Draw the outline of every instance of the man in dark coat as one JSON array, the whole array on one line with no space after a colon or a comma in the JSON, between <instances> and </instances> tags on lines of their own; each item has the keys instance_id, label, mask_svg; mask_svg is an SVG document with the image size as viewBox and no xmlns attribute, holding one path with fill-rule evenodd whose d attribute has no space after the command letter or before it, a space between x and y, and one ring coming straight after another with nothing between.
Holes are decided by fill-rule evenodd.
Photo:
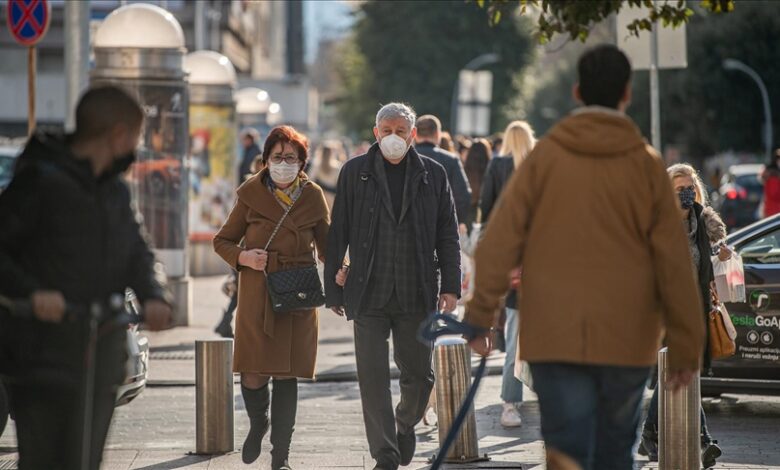
<instances>
[{"instance_id":1,"label":"man in dark coat","mask_svg":"<svg viewBox=\"0 0 780 470\"><path fill-rule=\"evenodd\" d=\"M154 331L170 325L171 309L164 282L130 205L130 192L120 177L134 160L143 117L141 107L129 94L113 86L89 89L80 101L76 113L77 130L66 136L37 132L29 141L17 164L14 179L0 198L0 301L0 373L7 375L16 422L21 469L98 469L116 398L116 388L125 379L126 329L112 322L120 311L111 298L123 301L126 288L132 288L143 305L147 326ZM88 335L86 312L96 305L101 307L95 364L85 364ZM33 318L11 317L2 305L27 298L30 302ZM91 435L84 435L84 397L92 396ZM84 389L84 375L87 367L95 371L93 389ZM89 454L83 455L82 439L88 439Z\"/></svg>"},{"instance_id":2,"label":"man in dark coat","mask_svg":"<svg viewBox=\"0 0 780 470\"><path fill-rule=\"evenodd\" d=\"M439 147L441 139L441 124L439 119L431 114L419 117L416 124L417 130L415 149L419 154L430 158L443 166L452 190L458 217L458 221L462 224L466 221L470 209L472 193L462 162L458 156Z\"/></svg>"},{"instance_id":3,"label":"man in dark coat","mask_svg":"<svg viewBox=\"0 0 780 470\"><path fill-rule=\"evenodd\" d=\"M341 170L332 216L325 269L326 305L354 322L356 360L366 432L372 457L377 461L376 469L394 470L400 465L408 465L414 456L416 441L414 427L421 420L428 401L434 380L431 368L431 345L417 342L417 330L427 314L437 310L454 312L460 292L460 252L456 214L450 188L444 168L429 158L420 156L411 145L416 133L414 110L400 103L390 103L378 111L374 132L378 142L366 153L347 162ZM392 331L395 361L400 370L401 401L393 414L388 357L388 340ZM337 284L336 277L344 262L348 248L351 271L343 289Z\"/></svg>"},{"instance_id":4,"label":"man in dark coat","mask_svg":"<svg viewBox=\"0 0 780 470\"><path fill-rule=\"evenodd\" d=\"M242 131L241 136L243 151L242 159L240 165L238 177L238 184L241 185L245 180L248 175L252 174L252 165L255 159L262 153L259 147L259 142L260 138L259 134L256 130L249 128Z\"/></svg>"}]
</instances>

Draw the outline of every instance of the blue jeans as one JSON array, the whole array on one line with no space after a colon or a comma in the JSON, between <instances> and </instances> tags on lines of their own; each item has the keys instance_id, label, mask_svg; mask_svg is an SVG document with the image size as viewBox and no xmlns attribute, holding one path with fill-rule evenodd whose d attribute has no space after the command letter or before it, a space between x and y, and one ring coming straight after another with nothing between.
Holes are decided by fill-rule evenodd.
<instances>
[{"instance_id":1,"label":"blue jeans","mask_svg":"<svg viewBox=\"0 0 780 470\"><path fill-rule=\"evenodd\" d=\"M511 308L506 308L506 321L504 330L506 354L503 371L501 398L504 403L522 403L523 399L523 385L521 381L516 378L514 373L518 343L519 317L519 312Z\"/></svg>"},{"instance_id":2,"label":"blue jeans","mask_svg":"<svg viewBox=\"0 0 780 470\"><path fill-rule=\"evenodd\" d=\"M650 374L650 367L628 367L579 365L560 363L532 363L531 370L535 390L539 399L542 433L547 449L554 449L573 459L585 470L633 470L633 448L637 438L642 396Z\"/></svg>"}]
</instances>

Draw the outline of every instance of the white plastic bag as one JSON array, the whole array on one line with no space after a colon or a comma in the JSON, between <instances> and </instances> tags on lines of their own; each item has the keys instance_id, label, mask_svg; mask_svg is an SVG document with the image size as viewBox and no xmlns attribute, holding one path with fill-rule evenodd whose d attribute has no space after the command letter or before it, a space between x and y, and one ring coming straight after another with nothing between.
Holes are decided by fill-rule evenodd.
<instances>
[{"instance_id":1,"label":"white plastic bag","mask_svg":"<svg viewBox=\"0 0 780 470\"><path fill-rule=\"evenodd\" d=\"M744 271L742 259L739 255L734 254L728 261L720 261L716 255L712 257L715 281L717 293L722 302L746 302Z\"/></svg>"},{"instance_id":2,"label":"white plastic bag","mask_svg":"<svg viewBox=\"0 0 780 470\"><path fill-rule=\"evenodd\" d=\"M529 389L533 390L533 382L529 363L525 361L520 360L516 360L514 373L515 377L528 387Z\"/></svg>"}]
</instances>

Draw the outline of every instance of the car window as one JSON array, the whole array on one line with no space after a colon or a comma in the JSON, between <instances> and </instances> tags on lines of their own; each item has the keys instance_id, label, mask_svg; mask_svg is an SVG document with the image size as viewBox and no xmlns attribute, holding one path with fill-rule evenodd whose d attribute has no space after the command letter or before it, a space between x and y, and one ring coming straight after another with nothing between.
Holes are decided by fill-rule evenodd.
<instances>
[{"instance_id":1,"label":"car window","mask_svg":"<svg viewBox=\"0 0 780 470\"><path fill-rule=\"evenodd\" d=\"M752 240L739 248L739 252L743 260L743 264L780 264L780 228L777 228L772 231L762 235L757 238Z\"/></svg>"},{"instance_id":2,"label":"car window","mask_svg":"<svg viewBox=\"0 0 780 470\"><path fill-rule=\"evenodd\" d=\"M736 177L736 183L740 186L749 190L757 190L762 189L762 185L759 179L757 174L747 174L745 175L741 175Z\"/></svg>"},{"instance_id":3,"label":"car window","mask_svg":"<svg viewBox=\"0 0 780 470\"><path fill-rule=\"evenodd\" d=\"M9 181L12 177L15 158L0 155L0 182Z\"/></svg>"}]
</instances>

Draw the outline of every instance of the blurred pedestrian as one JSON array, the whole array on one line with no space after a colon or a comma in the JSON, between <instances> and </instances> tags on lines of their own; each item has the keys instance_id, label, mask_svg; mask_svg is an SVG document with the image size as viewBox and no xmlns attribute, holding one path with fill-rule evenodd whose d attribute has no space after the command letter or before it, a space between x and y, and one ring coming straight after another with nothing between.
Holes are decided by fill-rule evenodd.
<instances>
[{"instance_id":1,"label":"blurred pedestrian","mask_svg":"<svg viewBox=\"0 0 780 470\"><path fill-rule=\"evenodd\" d=\"M308 157L308 139L290 126L281 126L271 130L265 142L262 157L267 167L244 183L237 191L237 201L227 220L214 239L214 249L228 264L239 271L237 320L235 334L234 371L241 374L241 390L251 426L242 449L242 460L249 465L260 456L262 439L269 427L268 411L270 405L273 422L271 426L272 470L289 470L288 456L297 413L297 378L313 378L317 351L318 318L316 309L284 314L272 312L265 273L315 265L317 258L324 259L329 223L329 212L321 188L309 181L303 170ZM290 214L274 237L279 221L288 209ZM273 377L273 400L268 389ZM271 240L268 251L262 248Z\"/></svg>"},{"instance_id":2,"label":"blurred pedestrian","mask_svg":"<svg viewBox=\"0 0 780 470\"><path fill-rule=\"evenodd\" d=\"M235 310L238 303L238 280L236 271L232 271L231 273L223 284L222 289L223 293L230 298L227 308L224 311L221 319L213 331L225 338L233 338L234 336L232 324ZM259 154L253 161L250 169L250 173L246 174L244 179L247 180L264 169L265 165L263 161L262 154Z\"/></svg>"},{"instance_id":3,"label":"blurred pedestrian","mask_svg":"<svg viewBox=\"0 0 780 470\"><path fill-rule=\"evenodd\" d=\"M168 327L171 321L170 294L164 289L164 279L131 206L130 190L121 178L134 161L144 113L134 98L115 86L89 88L77 104L75 133L67 135L37 132L31 137L17 163L14 179L0 197L0 296L10 299L30 299L34 319L0 317L3 349L14 351L12 376L8 380L15 417L20 469L99 469L116 399L116 389L125 379L127 329L112 323L124 309L115 307L115 298L124 301L126 289L131 287L143 305L146 325L153 331ZM89 336L85 312L97 304L102 309L94 364L84 364ZM85 435L85 397L91 397L91 435ZM94 369L93 389L85 389L87 366ZM88 439L88 454L82 456L83 440Z\"/></svg>"},{"instance_id":4,"label":"blurred pedestrian","mask_svg":"<svg viewBox=\"0 0 780 470\"><path fill-rule=\"evenodd\" d=\"M441 137L439 143L439 147L446 151L451 153L456 154L455 144L449 132L441 131Z\"/></svg>"},{"instance_id":5,"label":"blurred pedestrian","mask_svg":"<svg viewBox=\"0 0 780 470\"><path fill-rule=\"evenodd\" d=\"M721 261L727 261L732 255L730 249L720 243L726 238L726 227L720 217L706 202L706 188L697 171L689 164L674 164L667 171L673 187L678 196L684 231L688 236L689 251L694 270L697 274L698 285L703 301L703 312L705 325L712 307L711 291L714 280L711 256L715 250ZM648 410L648 415L643 427L641 446L651 461L658 461L658 386L656 386ZM703 407L700 409L701 425L700 431L703 468L708 469L715 466L717 458L722 455L722 451L709 432ZM709 347L706 343L703 352L705 370L710 368Z\"/></svg>"},{"instance_id":6,"label":"blurred pedestrian","mask_svg":"<svg viewBox=\"0 0 780 470\"><path fill-rule=\"evenodd\" d=\"M467 179L463 166L458 156L444 150L437 145L441 139L441 124L439 119L432 115L422 115L417 120L417 135L415 141L415 149L418 154L431 158L444 167L453 194L459 223L463 224L468 218L469 208L472 197L472 190Z\"/></svg>"},{"instance_id":7,"label":"blurred pedestrian","mask_svg":"<svg viewBox=\"0 0 780 470\"><path fill-rule=\"evenodd\" d=\"M311 169L310 176L323 190L329 207L332 207L335 196L338 177L341 167L346 160L346 155L340 142L336 141L327 141L320 147L317 158L315 158Z\"/></svg>"},{"instance_id":8,"label":"blurred pedestrian","mask_svg":"<svg viewBox=\"0 0 780 470\"><path fill-rule=\"evenodd\" d=\"M467 226L470 233L472 226L477 219L479 207L479 201L483 183L488 166L493 155L491 145L489 141L485 139L475 139L472 143L468 151L464 167L467 178L472 191L469 207L465 218L459 220Z\"/></svg>"},{"instance_id":9,"label":"blurred pedestrian","mask_svg":"<svg viewBox=\"0 0 780 470\"><path fill-rule=\"evenodd\" d=\"M326 306L354 321L355 351L362 407L371 456L377 461L375 469L393 470L412 461L416 447L415 427L422 419L434 380L431 367L432 345L419 342L416 333L427 314L436 310L450 312L455 310L460 291L460 255L456 212L445 169L433 160L419 155L412 145L416 136L415 113L409 106L399 103L391 103L382 107L377 114L374 132L377 141L368 152L347 162L340 175L329 237L325 274ZM394 414L390 384L388 340L392 332L395 360L400 372L401 398ZM347 248L350 255L349 275L343 288L336 276L342 271Z\"/></svg>"},{"instance_id":10,"label":"blurred pedestrian","mask_svg":"<svg viewBox=\"0 0 780 470\"><path fill-rule=\"evenodd\" d=\"M701 302L686 239L680 225L680 214L662 159L646 143L636 125L623 113L631 100L631 67L625 54L612 45L602 45L586 51L579 60L575 98L584 105L550 129L510 179L477 248L475 293L467 308L465 320L476 327L491 328L495 310L510 284L509 272L520 264L523 270L520 291L520 358L530 363L533 385L539 399L542 432L547 454L547 469L567 468L632 470L633 447L637 439L642 395L665 330L669 351L669 383L674 389L690 382L700 368L705 332L701 316ZM480 354L489 354L489 334L484 334L470 343Z\"/></svg>"},{"instance_id":11,"label":"blurred pedestrian","mask_svg":"<svg viewBox=\"0 0 780 470\"><path fill-rule=\"evenodd\" d=\"M493 157L500 156L500 150L503 146L504 134L500 132L496 132L487 140L490 142L491 148L493 152Z\"/></svg>"},{"instance_id":12,"label":"blurred pedestrian","mask_svg":"<svg viewBox=\"0 0 780 470\"><path fill-rule=\"evenodd\" d=\"M457 135L454 140L455 140L456 152L460 158L461 162L465 163L467 156L469 150L471 146L471 140L466 137L461 135Z\"/></svg>"},{"instance_id":13,"label":"blurred pedestrian","mask_svg":"<svg viewBox=\"0 0 780 470\"><path fill-rule=\"evenodd\" d=\"M253 174L251 167L254 161L261 153L259 146L260 136L259 132L252 128L247 128L241 131L241 137L243 152L237 180L239 185L243 183L247 177L249 175Z\"/></svg>"},{"instance_id":14,"label":"blurred pedestrian","mask_svg":"<svg viewBox=\"0 0 780 470\"><path fill-rule=\"evenodd\" d=\"M774 157L761 174L761 181L764 187L763 192L763 205L764 209L762 217L769 217L780 212L780 148L775 151Z\"/></svg>"},{"instance_id":15,"label":"blurred pedestrian","mask_svg":"<svg viewBox=\"0 0 780 470\"><path fill-rule=\"evenodd\" d=\"M480 203L482 223L486 224L495 205L507 182L514 171L523 161L534 147L536 141L533 130L526 121L514 121L507 126L499 156L490 161L481 192ZM506 317L503 330L504 334L506 355L503 370L501 397L504 405L500 421L503 427L519 427L522 423L520 409L523 399L523 384L515 375L515 368L517 351L519 315L517 296L520 275L518 266L512 273L513 282L507 295L505 311Z\"/></svg>"}]
</instances>

